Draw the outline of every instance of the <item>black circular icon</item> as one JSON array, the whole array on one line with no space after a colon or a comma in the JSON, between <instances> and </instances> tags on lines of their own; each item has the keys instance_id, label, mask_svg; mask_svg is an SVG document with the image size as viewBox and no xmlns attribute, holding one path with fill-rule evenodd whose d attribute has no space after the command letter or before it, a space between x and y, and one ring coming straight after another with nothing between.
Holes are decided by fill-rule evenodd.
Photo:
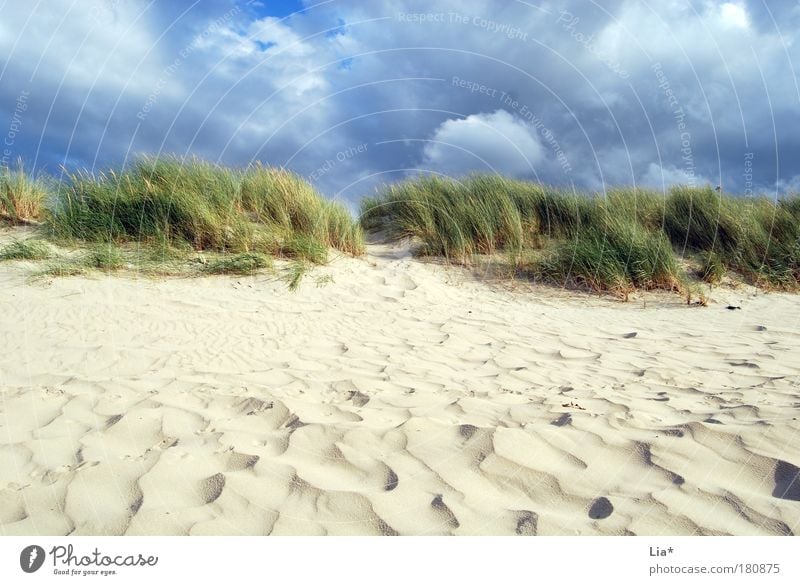
<instances>
[{"instance_id":1,"label":"black circular icon","mask_svg":"<svg viewBox=\"0 0 800 585\"><path fill-rule=\"evenodd\" d=\"M30 545L23 549L20 555L20 565L23 571L27 573L33 573L40 569L45 560L45 551L41 546L35 545Z\"/></svg>"}]
</instances>

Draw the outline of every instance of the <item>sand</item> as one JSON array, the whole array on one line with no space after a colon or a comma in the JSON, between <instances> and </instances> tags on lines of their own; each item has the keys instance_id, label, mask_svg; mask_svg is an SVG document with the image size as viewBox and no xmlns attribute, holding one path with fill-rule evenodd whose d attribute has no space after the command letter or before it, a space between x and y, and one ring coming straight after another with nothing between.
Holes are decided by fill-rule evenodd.
<instances>
[{"instance_id":1,"label":"sand","mask_svg":"<svg viewBox=\"0 0 800 585\"><path fill-rule=\"evenodd\" d=\"M33 263L0 263L0 535L306 534L606 535L789 534L800 532L800 350L800 296L764 293L747 288L715 291L709 307L689 307L676 295L647 295L625 303L586 294L521 286L513 288L475 279L466 270L413 260L407 248L375 244L364 259L338 258L311 273L294 294L275 276L152 279L101 275L30 281Z\"/></svg>"}]
</instances>

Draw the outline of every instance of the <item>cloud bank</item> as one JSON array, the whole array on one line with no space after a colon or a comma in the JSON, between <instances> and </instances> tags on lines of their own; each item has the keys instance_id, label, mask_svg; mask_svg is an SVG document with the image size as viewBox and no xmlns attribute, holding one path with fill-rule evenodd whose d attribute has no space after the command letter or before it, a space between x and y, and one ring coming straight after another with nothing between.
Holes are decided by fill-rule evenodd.
<instances>
[{"instance_id":1,"label":"cloud bank","mask_svg":"<svg viewBox=\"0 0 800 585\"><path fill-rule=\"evenodd\" d=\"M506 2L437 0L292 2L165 2L138 0L50 0L47 4L7 2L0 9L0 130L4 165L22 157L27 167L57 173L61 165L96 170L125 163L140 153L192 154L227 164L244 165L256 160L288 167L305 176L328 195L354 201L383 183L423 171L458 176L474 171L495 172L562 185L601 190L616 184L641 184L663 189L674 183L721 184L728 192L780 194L800 185L800 91L796 74L800 5L790 2L681 0L654 4L641 0Z\"/></svg>"}]
</instances>

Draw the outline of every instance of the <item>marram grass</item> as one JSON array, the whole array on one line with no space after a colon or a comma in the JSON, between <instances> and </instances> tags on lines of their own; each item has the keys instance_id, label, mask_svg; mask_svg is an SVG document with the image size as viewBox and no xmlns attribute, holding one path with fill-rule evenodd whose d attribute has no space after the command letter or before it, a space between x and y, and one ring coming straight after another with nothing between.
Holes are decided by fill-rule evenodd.
<instances>
[{"instance_id":1,"label":"marram grass","mask_svg":"<svg viewBox=\"0 0 800 585\"><path fill-rule=\"evenodd\" d=\"M251 274L260 269L271 267L271 262L270 257L254 252L245 252L227 256L213 260L205 265L203 270L210 274Z\"/></svg>"},{"instance_id":2,"label":"marram grass","mask_svg":"<svg viewBox=\"0 0 800 585\"><path fill-rule=\"evenodd\" d=\"M43 260L52 257L52 252L47 244L41 240L33 239L27 240L20 240L14 241L0 248L0 261L5 260Z\"/></svg>"},{"instance_id":3,"label":"marram grass","mask_svg":"<svg viewBox=\"0 0 800 585\"><path fill-rule=\"evenodd\" d=\"M0 170L0 220L14 224L19 223L34 223L41 219L45 209L46 200L48 195L48 186L43 178L35 178L26 174L21 167L17 171L5 168Z\"/></svg>"},{"instance_id":4,"label":"marram grass","mask_svg":"<svg viewBox=\"0 0 800 585\"><path fill-rule=\"evenodd\" d=\"M20 171L0 173L0 221L37 225L38 237L13 243L0 250L0 260L50 260L38 276L60 276L127 269L150 275L250 274L272 267L272 258L287 258L303 266L326 263L331 248L356 257L364 252L364 234L360 225L342 204L325 199L305 179L285 170L255 165L242 169L226 168L197 159L161 158L142 158L129 168L94 175L83 171L69 174L59 183L31 178ZM77 249L74 254L57 254L44 240ZM296 276L295 288L299 283L305 268Z\"/></svg>"},{"instance_id":5,"label":"marram grass","mask_svg":"<svg viewBox=\"0 0 800 585\"><path fill-rule=\"evenodd\" d=\"M122 252L119 247L109 244L99 244L89 251L85 259L88 266L95 269L106 271L115 271L121 269L125 264L125 260Z\"/></svg>"},{"instance_id":6,"label":"marram grass","mask_svg":"<svg viewBox=\"0 0 800 585\"><path fill-rule=\"evenodd\" d=\"M585 285L597 291L607 290L625 295L637 289L656 289L677 290L681 289L681 271L668 239L664 233L648 230L641 225L623 218L608 218L603 226L590 226L578 232L575 237L558 244L552 254L546 257L537 268L546 276L555 281Z\"/></svg>"},{"instance_id":7,"label":"marram grass","mask_svg":"<svg viewBox=\"0 0 800 585\"><path fill-rule=\"evenodd\" d=\"M257 165L235 170L195 159L142 158L129 168L95 175L79 172L68 176L56 190L51 181L30 178L20 170L0 173L0 221L40 225L40 234L56 242L72 244L85 251L76 259L52 258L52 250L39 240L17 241L0 250L0 259L53 260L47 272L54 275L94 270L110 271L132 266L156 274L185 273L188 263L196 273L248 274L271 266L271 257L292 259L289 286L296 289L308 265L326 262L330 248L355 256L364 252L364 230L380 229L395 237L411 236L421 243L420 252L467 264L477 257L502 258L515 273L563 284L626 295L636 289L697 290L695 280L716 284L733 275L764 288L791 290L800 289L800 197L777 201L729 196L707 188L674 187L668 193L623 187L600 194L580 193L494 175L475 175L460 179L421 177L388 186L362 203L360 221L355 221L345 207L322 197L309 183L289 171Z\"/></svg>"},{"instance_id":8,"label":"marram grass","mask_svg":"<svg viewBox=\"0 0 800 585\"><path fill-rule=\"evenodd\" d=\"M156 243L163 248L190 246L196 250L232 253L251 253L302 258L315 263L325 263L329 247L355 256L363 252L363 235L360 227L341 204L324 199L303 179L285 170L254 166L241 170L227 168L194 159L183 161L176 158L141 159L130 169L118 172L113 171L95 176L84 173L73 173L58 195L58 202L48 215L46 226L53 238L82 242L108 242L118 244L129 242Z\"/></svg>"},{"instance_id":9,"label":"marram grass","mask_svg":"<svg viewBox=\"0 0 800 585\"><path fill-rule=\"evenodd\" d=\"M455 262L470 262L475 255L505 254L521 271L556 283L577 285L626 295L636 289L690 290L691 275L686 273L682 258L699 264L696 276L712 284L721 281L729 271L758 286L790 290L800 288L800 200L796 197L777 202L762 198L740 198L716 192L709 187L675 187L666 194L656 191L628 188L612 189L603 195L573 192L497 176L475 175L458 180L438 177L420 177L385 187L381 193L363 201L361 221L365 229L380 229L395 237L415 237L421 242L421 254L441 255Z\"/></svg>"}]
</instances>

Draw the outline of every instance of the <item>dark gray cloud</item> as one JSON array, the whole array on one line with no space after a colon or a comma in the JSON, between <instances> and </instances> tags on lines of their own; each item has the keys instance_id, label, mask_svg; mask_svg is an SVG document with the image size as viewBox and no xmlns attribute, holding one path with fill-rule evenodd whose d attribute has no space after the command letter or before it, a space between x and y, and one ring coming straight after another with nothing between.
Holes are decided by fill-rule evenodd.
<instances>
[{"instance_id":1,"label":"dark gray cloud","mask_svg":"<svg viewBox=\"0 0 800 585\"><path fill-rule=\"evenodd\" d=\"M722 183L728 191L760 190L772 195L800 186L800 140L796 132L800 118L797 72L800 13L797 3L685 0L656 3L642 0L518 2L432 0L306 3L301 13L265 2L177 2L52 0L47 6L6 2L0 10L0 55L5 55L0 92L6 159L22 156L28 165L53 170L62 164L95 168L120 164L136 153L189 153L238 166L257 160L293 168L330 195L355 200L378 185L418 171L459 175L473 171L494 171L553 183L600 189L608 185L637 183L660 187L678 182Z\"/></svg>"}]
</instances>

